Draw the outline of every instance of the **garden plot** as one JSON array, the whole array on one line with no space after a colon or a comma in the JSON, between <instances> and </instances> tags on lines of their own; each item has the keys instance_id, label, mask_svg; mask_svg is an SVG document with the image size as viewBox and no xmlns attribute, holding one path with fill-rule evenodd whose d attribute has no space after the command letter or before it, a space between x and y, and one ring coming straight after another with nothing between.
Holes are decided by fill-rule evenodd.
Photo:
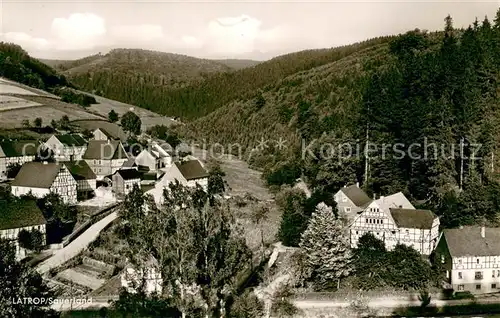
<instances>
[{"instance_id":1,"label":"garden plot","mask_svg":"<svg viewBox=\"0 0 500 318\"><path fill-rule=\"evenodd\" d=\"M56 277L58 279L62 279L63 281L67 281L72 282L77 285L86 287L92 290L95 290L102 286L105 282L105 280L98 277L99 272L90 273L90 270L79 269L79 266L74 268L70 268L63 271L57 274Z\"/></svg>"},{"instance_id":2,"label":"garden plot","mask_svg":"<svg viewBox=\"0 0 500 318\"><path fill-rule=\"evenodd\" d=\"M41 106L42 105L38 103L33 101L29 101L24 99L12 96L0 95L0 111L3 111L19 109L24 108L37 106Z\"/></svg>"}]
</instances>

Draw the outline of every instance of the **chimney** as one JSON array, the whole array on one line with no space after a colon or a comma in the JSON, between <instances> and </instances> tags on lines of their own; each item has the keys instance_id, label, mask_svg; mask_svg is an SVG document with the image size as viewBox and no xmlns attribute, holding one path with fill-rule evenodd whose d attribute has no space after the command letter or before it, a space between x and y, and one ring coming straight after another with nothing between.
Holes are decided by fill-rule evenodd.
<instances>
[{"instance_id":1,"label":"chimney","mask_svg":"<svg viewBox=\"0 0 500 318\"><path fill-rule=\"evenodd\" d=\"M376 200L376 193L373 193L373 200Z\"/></svg>"},{"instance_id":2,"label":"chimney","mask_svg":"<svg viewBox=\"0 0 500 318\"><path fill-rule=\"evenodd\" d=\"M483 226L481 226L481 237L484 238L485 238L485 227Z\"/></svg>"},{"instance_id":3,"label":"chimney","mask_svg":"<svg viewBox=\"0 0 500 318\"><path fill-rule=\"evenodd\" d=\"M359 182L356 182L356 187L360 188L359 187Z\"/></svg>"},{"instance_id":4,"label":"chimney","mask_svg":"<svg viewBox=\"0 0 500 318\"><path fill-rule=\"evenodd\" d=\"M380 196L380 199L383 200L384 200L384 196Z\"/></svg>"}]
</instances>

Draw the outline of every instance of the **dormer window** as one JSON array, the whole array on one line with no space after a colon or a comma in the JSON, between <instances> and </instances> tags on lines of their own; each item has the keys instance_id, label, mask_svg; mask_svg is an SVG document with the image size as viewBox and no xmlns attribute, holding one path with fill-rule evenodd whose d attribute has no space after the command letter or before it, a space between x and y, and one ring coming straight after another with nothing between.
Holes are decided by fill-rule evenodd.
<instances>
[{"instance_id":1,"label":"dormer window","mask_svg":"<svg viewBox=\"0 0 500 318\"><path fill-rule=\"evenodd\" d=\"M479 258L477 258L476 262L478 265L480 261Z\"/></svg>"}]
</instances>

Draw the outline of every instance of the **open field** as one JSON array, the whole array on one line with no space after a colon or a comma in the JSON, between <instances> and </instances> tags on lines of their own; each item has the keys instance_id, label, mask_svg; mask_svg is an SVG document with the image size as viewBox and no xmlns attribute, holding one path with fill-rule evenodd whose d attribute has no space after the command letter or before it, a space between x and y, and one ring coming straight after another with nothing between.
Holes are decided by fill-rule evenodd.
<instances>
[{"instance_id":1,"label":"open field","mask_svg":"<svg viewBox=\"0 0 500 318\"><path fill-rule=\"evenodd\" d=\"M26 100L21 98L7 95L0 95L0 111L14 110L15 109L25 108L37 106L41 106L41 104L31 101Z\"/></svg>"},{"instance_id":2,"label":"open field","mask_svg":"<svg viewBox=\"0 0 500 318\"><path fill-rule=\"evenodd\" d=\"M42 90L35 88L3 78L0 78L0 94L10 94L33 95L43 96L61 99L57 96Z\"/></svg>"}]
</instances>

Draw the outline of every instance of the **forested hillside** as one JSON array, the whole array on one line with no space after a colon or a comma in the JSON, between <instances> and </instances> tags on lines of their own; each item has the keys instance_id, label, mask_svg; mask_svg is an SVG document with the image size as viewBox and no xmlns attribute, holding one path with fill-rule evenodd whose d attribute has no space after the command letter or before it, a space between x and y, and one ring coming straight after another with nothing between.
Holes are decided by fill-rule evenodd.
<instances>
[{"instance_id":1,"label":"forested hillside","mask_svg":"<svg viewBox=\"0 0 500 318\"><path fill-rule=\"evenodd\" d=\"M50 89L57 86L66 86L70 85L64 76L59 74L53 69L36 59L29 56L27 52L17 45L9 43L0 42L0 76L10 79L29 86L41 89Z\"/></svg>"},{"instance_id":2,"label":"forested hillside","mask_svg":"<svg viewBox=\"0 0 500 318\"><path fill-rule=\"evenodd\" d=\"M257 90L273 84L278 80L295 73L333 62L356 52L375 45L388 42L389 36L352 45L330 49L304 51L281 56L251 67L229 72L223 71L231 69L222 62L184 57L181 63L169 63L151 58L142 62L141 53L150 51L123 50L102 58L66 71L67 76L76 84L88 91L96 91L109 98L146 108L164 115L181 117L185 119L193 119L206 115L227 103L234 100L251 98ZM94 68L86 69L91 64L99 65ZM166 53L157 53L163 56L171 56ZM201 76L203 80L193 81Z\"/></svg>"},{"instance_id":3,"label":"forested hillside","mask_svg":"<svg viewBox=\"0 0 500 318\"><path fill-rule=\"evenodd\" d=\"M497 180L500 133L500 10L493 24L487 19L480 23L476 22L465 30L454 30L450 16L446 19L444 32L437 36L416 30L392 39L389 44L382 43L356 52L329 64L292 75L267 86L260 96L242 101L234 101L183 128L185 133L225 145L239 142L248 156L254 148L249 160L253 164L264 169L268 184L292 183L301 175L315 190L332 192L348 182L362 181L368 192L382 195L402 191L415 200L420 200L443 216L442 222L448 226L471 223L484 219L495 221L500 209L500 192ZM279 138L286 140L285 149L277 148ZM312 146L303 151L301 140L305 140L304 148L313 141ZM362 151L368 143L371 152L367 155ZM348 156L349 146L354 153Z\"/></svg>"}]
</instances>

